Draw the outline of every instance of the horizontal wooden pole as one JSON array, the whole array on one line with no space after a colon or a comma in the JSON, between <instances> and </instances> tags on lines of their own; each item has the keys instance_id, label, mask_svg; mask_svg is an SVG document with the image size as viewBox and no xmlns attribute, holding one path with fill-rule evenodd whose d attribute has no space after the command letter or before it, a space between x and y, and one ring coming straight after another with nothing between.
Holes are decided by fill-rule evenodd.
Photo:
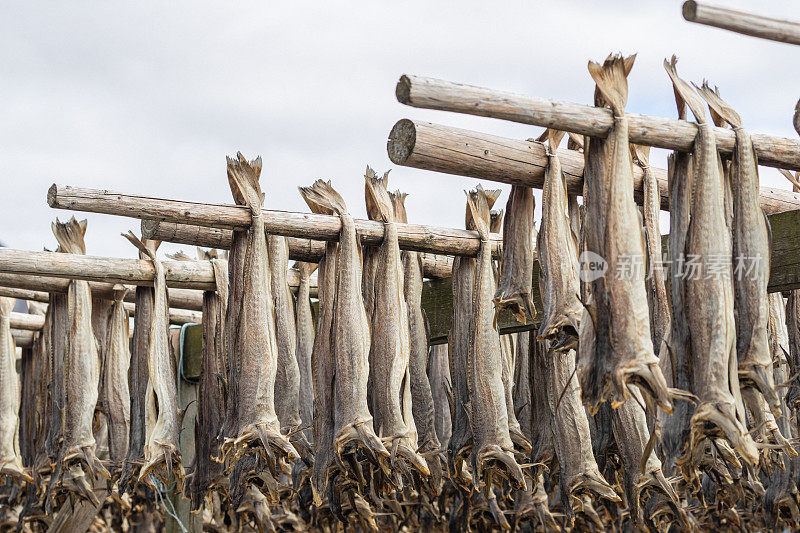
<instances>
[{"instance_id":1,"label":"horizontal wooden pole","mask_svg":"<svg viewBox=\"0 0 800 533\"><path fill-rule=\"evenodd\" d=\"M739 11L692 0L683 3L682 12L684 19L688 21L724 29L746 35L774 41L792 44L800 45L800 23L766 17L754 14Z\"/></svg>"},{"instance_id":2,"label":"horizontal wooden pole","mask_svg":"<svg viewBox=\"0 0 800 533\"><path fill-rule=\"evenodd\" d=\"M224 229L240 229L249 227L251 222L250 212L246 207L226 204L208 204L176 200L162 199L54 184L48 191L48 205L55 208L156 220ZM476 256L480 245L478 233L474 231L409 224L397 224L400 248L446 255ZM322 241L338 241L342 221L337 216L268 210L262 211L266 231L271 234ZM384 228L382 222L356 219L356 229L363 243L369 245L379 244L383 240ZM498 257L501 237L493 237L493 253Z\"/></svg>"},{"instance_id":3,"label":"horizontal wooden pole","mask_svg":"<svg viewBox=\"0 0 800 533\"><path fill-rule=\"evenodd\" d=\"M544 127L596 137L606 137L614 125L613 112L609 109L568 102L564 102L467 85L431 78L403 74L396 87L396 95L399 102L414 107L447 111L506 120L514 122ZM629 137L631 143L681 151L691 151L698 131L697 124L687 121L630 113L626 113L629 126ZM800 140L753 133L752 140L760 164L787 169L800 170ZM724 128L714 128L717 147L722 154L731 154L735 141L734 131Z\"/></svg>"},{"instance_id":4,"label":"horizontal wooden pole","mask_svg":"<svg viewBox=\"0 0 800 533\"><path fill-rule=\"evenodd\" d=\"M141 224L141 230L143 238L167 242L221 249L230 249L232 238L232 230L221 229L144 219ZM289 246L289 260L317 263L322 258L325 252L325 242L307 239L288 238ZM430 278L450 277L452 269L452 257L448 256L423 253L423 276Z\"/></svg>"},{"instance_id":5,"label":"horizontal wooden pole","mask_svg":"<svg viewBox=\"0 0 800 533\"><path fill-rule=\"evenodd\" d=\"M387 148L389 156L393 163L404 166L542 189L547 161L544 146L539 142L517 140L431 123L402 119L395 124L390 133ZM800 194L781 189L762 187L760 191L760 205L769 214L800 209ZM569 194L582 195L584 159L583 154L572 150L558 150ZM668 192L666 169L651 168L658 181L662 209L668 209ZM634 165L634 196L641 204L643 173L640 167Z\"/></svg>"},{"instance_id":6,"label":"horizontal wooden pole","mask_svg":"<svg viewBox=\"0 0 800 533\"><path fill-rule=\"evenodd\" d=\"M11 328L14 329L30 331L40 331L44 325L45 319L44 315L35 315L17 312L12 312L10 315L10 320Z\"/></svg>"},{"instance_id":7,"label":"horizontal wooden pole","mask_svg":"<svg viewBox=\"0 0 800 533\"><path fill-rule=\"evenodd\" d=\"M16 347L21 348L28 348L32 346L34 337L34 332L29 330L21 330L12 328L11 332L13 338L15 342Z\"/></svg>"},{"instance_id":8,"label":"horizontal wooden pole","mask_svg":"<svg viewBox=\"0 0 800 533\"><path fill-rule=\"evenodd\" d=\"M31 301L43 303L49 303L49 293L42 291L0 286L0 296L13 298L21 300Z\"/></svg>"}]
</instances>

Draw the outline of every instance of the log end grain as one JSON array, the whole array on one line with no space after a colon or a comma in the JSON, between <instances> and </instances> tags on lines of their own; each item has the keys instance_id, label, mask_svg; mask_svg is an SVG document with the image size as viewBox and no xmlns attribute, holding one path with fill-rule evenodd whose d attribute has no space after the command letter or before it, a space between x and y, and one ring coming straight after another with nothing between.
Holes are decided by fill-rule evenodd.
<instances>
[{"instance_id":1,"label":"log end grain","mask_svg":"<svg viewBox=\"0 0 800 533\"><path fill-rule=\"evenodd\" d=\"M141 233L143 239L152 239L158 228L161 222L157 220L147 219L142 219L141 224Z\"/></svg>"},{"instance_id":2,"label":"log end grain","mask_svg":"<svg viewBox=\"0 0 800 533\"><path fill-rule=\"evenodd\" d=\"M408 119L401 119L395 124L390 132L387 144L387 151L391 161L395 164L404 165L413 152L416 141L416 127L413 121Z\"/></svg>"},{"instance_id":3,"label":"log end grain","mask_svg":"<svg viewBox=\"0 0 800 533\"><path fill-rule=\"evenodd\" d=\"M402 75L398 81L396 88L396 98L401 104L410 105L411 97L411 82L410 78L406 75Z\"/></svg>"},{"instance_id":4,"label":"log end grain","mask_svg":"<svg viewBox=\"0 0 800 533\"><path fill-rule=\"evenodd\" d=\"M682 10L682 14L684 19L691 22L695 21L697 16L697 4L695 0L688 0L683 3Z\"/></svg>"},{"instance_id":5,"label":"log end grain","mask_svg":"<svg viewBox=\"0 0 800 533\"><path fill-rule=\"evenodd\" d=\"M50 208L57 208L58 206L57 198L58 194L58 185L54 183L49 187L47 194L47 202Z\"/></svg>"}]
</instances>

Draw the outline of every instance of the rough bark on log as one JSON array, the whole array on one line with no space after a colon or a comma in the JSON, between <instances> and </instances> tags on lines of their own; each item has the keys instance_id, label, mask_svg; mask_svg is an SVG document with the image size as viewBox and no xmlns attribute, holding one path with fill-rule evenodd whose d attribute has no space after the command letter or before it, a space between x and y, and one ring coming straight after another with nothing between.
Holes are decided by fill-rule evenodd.
<instances>
[{"instance_id":1,"label":"rough bark on log","mask_svg":"<svg viewBox=\"0 0 800 533\"><path fill-rule=\"evenodd\" d=\"M12 336L15 342L16 347L23 348L29 347L33 345L34 332L27 330L12 329Z\"/></svg>"},{"instance_id":2,"label":"rough bark on log","mask_svg":"<svg viewBox=\"0 0 800 533\"><path fill-rule=\"evenodd\" d=\"M547 161L544 145L538 142L517 140L446 126L406 119L402 119L392 128L387 145L388 154L393 163L404 166L536 188L542 188ZM800 194L781 189L762 187L760 191L760 204L767 214L771 214L800 209ZM559 150L558 154L565 177L569 194L582 195L584 159L580 152L571 150ZM668 197L666 169L650 168L658 182L662 210L668 208ZM634 196L638 204L642 202L643 170L635 165L634 170Z\"/></svg>"},{"instance_id":3,"label":"rough bark on log","mask_svg":"<svg viewBox=\"0 0 800 533\"><path fill-rule=\"evenodd\" d=\"M692 0L687 0L682 7L683 18L688 21L715 27L754 37L796 45L800 45L800 23L771 18L699 2Z\"/></svg>"},{"instance_id":4,"label":"rough bark on log","mask_svg":"<svg viewBox=\"0 0 800 533\"><path fill-rule=\"evenodd\" d=\"M232 230L214 228L185 224L144 219L141 224L143 238L167 242L203 247L229 250L232 239ZM306 239L293 238L289 237L289 256L291 260L315 263L321 259L325 251L325 242ZM442 278L451 276L452 266L452 256L423 253L423 275L428 278Z\"/></svg>"},{"instance_id":5,"label":"rough bark on log","mask_svg":"<svg viewBox=\"0 0 800 533\"><path fill-rule=\"evenodd\" d=\"M462 84L422 76L402 75L395 90L398 102L414 107L447 111L500 119L596 137L606 137L612 129L614 122L613 112L609 109L518 94ZM691 151L698 129L696 124L689 121L629 113L625 113L629 126L629 137L632 144L653 146L670 150ZM752 134L752 140L760 164L780 168L800 170L800 140L761 134ZM714 127L717 149L723 154L732 154L735 142L734 132L729 129Z\"/></svg>"},{"instance_id":6,"label":"rough bark on log","mask_svg":"<svg viewBox=\"0 0 800 533\"><path fill-rule=\"evenodd\" d=\"M210 204L155 198L53 184L48 192L48 204L54 208L197 225L223 229L244 229L250 227L251 217L249 210L241 206L221 204ZM479 250L480 238L475 231L410 224L398 224L398 238L401 249L440 254L475 256ZM264 209L262 213L266 233L322 241L335 241L339 239L341 220L338 216L268 210ZM354 225L363 245L377 245L383 240L384 230L382 222L356 219ZM499 236L492 239L493 254L497 256L501 241Z\"/></svg>"},{"instance_id":7,"label":"rough bark on log","mask_svg":"<svg viewBox=\"0 0 800 533\"><path fill-rule=\"evenodd\" d=\"M42 315L35 315L17 312L11 312L10 319L11 328L20 330L35 331L41 330L45 322L45 317Z\"/></svg>"}]
</instances>

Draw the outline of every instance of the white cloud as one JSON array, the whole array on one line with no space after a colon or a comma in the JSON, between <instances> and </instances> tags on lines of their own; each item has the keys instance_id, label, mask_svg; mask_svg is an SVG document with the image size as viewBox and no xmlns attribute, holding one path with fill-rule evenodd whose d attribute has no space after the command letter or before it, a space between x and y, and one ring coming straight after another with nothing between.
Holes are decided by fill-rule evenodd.
<instances>
[{"instance_id":1,"label":"white cloud","mask_svg":"<svg viewBox=\"0 0 800 533\"><path fill-rule=\"evenodd\" d=\"M0 238L12 247L32 249L55 245L48 222L71 213L49 210L44 197L51 182L186 199L230 203L223 158L239 149L249 156L262 155L265 162L262 179L269 207L306 211L296 189L318 177L331 178L356 215L363 215L363 169L367 163L380 170L392 167L385 152L386 136L396 120L409 117L521 138L536 135L540 129L487 119L407 108L394 101L394 83L405 72L589 104L593 89L585 64L612 51L640 53L630 80L629 111L675 117L673 93L661 66L662 58L678 53L680 74L696 82L707 76L737 109L751 130L794 137L790 116L798 96L797 49L688 23L680 17L680 2L597 2L585 1L562 2L308 2L159 2L55 3L4 2L0 7L0 59L3 126L0 131L3 202L0 211ZM475 180L395 167L391 185L409 192L408 211L414 222L461 228L464 214L463 189L476 185ZM134 250L118 233L138 227L138 221L89 213L88 249L90 254L134 257ZM785 0L764 6L775 16L793 15L795 3ZM763 185L788 187L772 169L761 172ZM740 0L726 4L748 10L753 4ZM654 162L664 165L664 152L654 154Z\"/></svg>"}]
</instances>

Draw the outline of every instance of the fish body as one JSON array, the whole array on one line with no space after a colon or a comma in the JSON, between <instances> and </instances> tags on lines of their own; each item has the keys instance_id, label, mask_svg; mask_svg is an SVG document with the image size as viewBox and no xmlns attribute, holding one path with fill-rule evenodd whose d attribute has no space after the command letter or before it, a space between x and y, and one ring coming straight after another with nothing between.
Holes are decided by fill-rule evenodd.
<instances>
[{"instance_id":1,"label":"fish body","mask_svg":"<svg viewBox=\"0 0 800 533\"><path fill-rule=\"evenodd\" d=\"M534 318L536 313L531 295L534 252L534 215L535 201L532 188L513 184L507 205L503 229L502 267L494 300L497 310L508 308L519 322L525 323Z\"/></svg>"},{"instance_id":2,"label":"fish body","mask_svg":"<svg viewBox=\"0 0 800 533\"><path fill-rule=\"evenodd\" d=\"M16 347L11 333L10 320L10 314L13 309L15 302L14 298L0 297L0 478L9 477L31 481L33 480L23 467L20 452L18 432L20 424L19 414L20 402L20 381L16 369Z\"/></svg>"},{"instance_id":3,"label":"fish body","mask_svg":"<svg viewBox=\"0 0 800 533\"><path fill-rule=\"evenodd\" d=\"M295 354L300 374L299 399L299 410L302 426L309 429L303 430L309 443L313 441L313 429L314 391L312 365L312 355L315 338L314 318L312 314L310 296L310 277L318 265L314 263L297 262L295 266L299 274L299 280L296 309L296 330L297 338Z\"/></svg>"},{"instance_id":4,"label":"fish body","mask_svg":"<svg viewBox=\"0 0 800 533\"><path fill-rule=\"evenodd\" d=\"M452 431L452 423L449 397L452 385L451 384L448 348L447 343L430 346L428 370L428 375L434 404L435 418L435 428L437 437L443 448L447 449Z\"/></svg>"},{"instance_id":5,"label":"fish body","mask_svg":"<svg viewBox=\"0 0 800 533\"><path fill-rule=\"evenodd\" d=\"M128 376L131 357L129 331L129 316L123 305L123 299L128 290L124 286L115 287L113 306L109 316L105 340L103 378L104 407L106 411L108 423L108 435L109 457L115 472L119 473L127 453L130 428L130 396Z\"/></svg>"}]
</instances>

